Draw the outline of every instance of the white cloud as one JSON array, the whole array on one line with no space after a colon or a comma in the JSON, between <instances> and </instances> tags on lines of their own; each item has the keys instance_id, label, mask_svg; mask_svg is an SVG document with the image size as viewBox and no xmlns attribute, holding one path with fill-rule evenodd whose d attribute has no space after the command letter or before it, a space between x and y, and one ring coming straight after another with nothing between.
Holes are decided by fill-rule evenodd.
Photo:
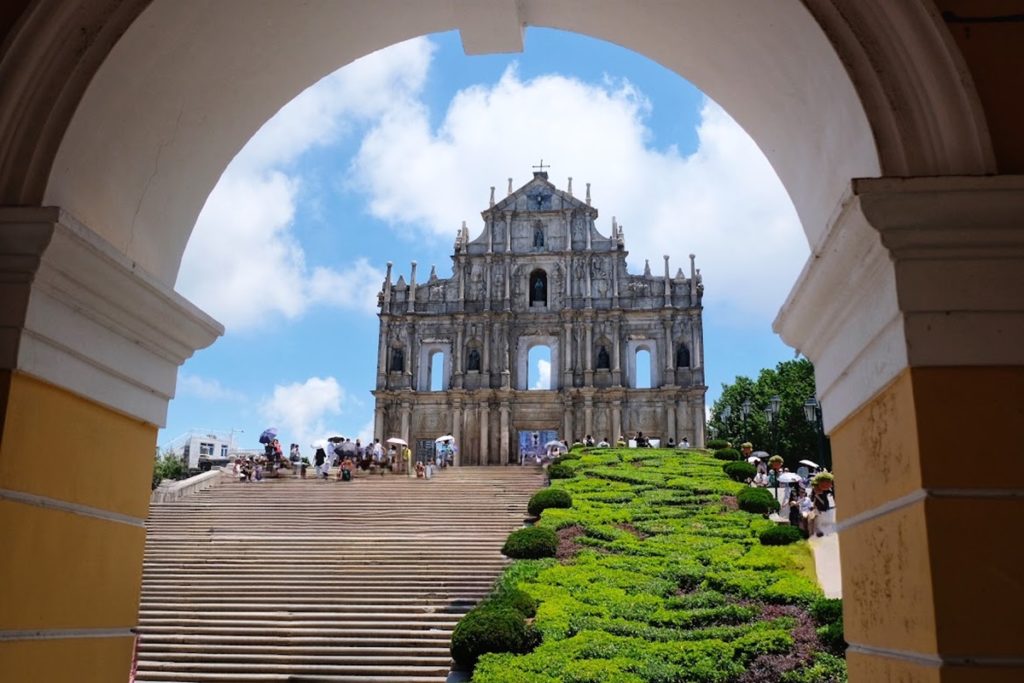
<instances>
[{"instance_id":1,"label":"white cloud","mask_svg":"<svg viewBox=\"0 0 1024 683\"><path fill-rule=\"evenodd\" d=\"M310 148L335 142L350 129L353 122L382 115L385 110L407 100L422 87L435 46L422 37L374 53L321 80L283 107L248 143L227 168L203 208L185 252L177 283L180 291L232 329L254 327L278 315L294 320L315 304L326 304L353 311L374 313L376 292L384 274L359 258L347 269L316 268L310 274L303 250L292 231L297 195L303 183L301 176L289 170L289 166Z\"/></svg>"},{"instance_id":2,"label":"white cloud","mask_svg":"<svg viewBox=\"0 0 1024 683\"><path fill-rule=\"evenodd\" d=\"M311 377L304 382L275 386L272 395L263 401L260 407L263 417L270 423L278 427L282 438L302 444L310 444L314 440L328 436L327 418L341 414L346 395L344 390L334 377Z\"/></svg>"},{"instance_id":3,"label":"white cloud","mask_svg":"<svg viewBox=\"0 0 1024 683\"><path fill-rule=\"evenodd\" d=\"M209 379L196 375L183 374L179 377L177 385L177 397L192 397L210 401L231 402L240 402L246 400L246 396L241 392L226 388L217 379Z\"/></svg>"},{"instance_id":4,"label":"white cloud","mask_svg":"<svg viewBox=\"0 0 1024 683\"><path fill-rule=\"evenodd\" d=\"M574 176L574 193L583 196L586 182L592 182L593 203L602 211L598 226L607 235L614 214L625 224L631 271L640 272L647 257L654 272L662 271L662 253L672 256L672 275L679 266L689 271L688 253L694 253L705 277L707 302L732 307L743 314L770 321L806 259L808 248L794 210L778 178L754 142L719 106L709 101L704 105L698 130L699 148L687 157L674 148L654 149L645 120L651 105L629 82L608 80L598 86L555 74L524 81L510 68L494 86L477 86L461 91L452 102L440 127L432 131L426 109L421 102L387 110L364 140L353 166L352 180L368 194L372 214L395 225L411 225L431 234L452 236L463 219L469 223L474 237L480 229L479 211L486 206L490 185L495 185L501 198L510 173L517 188L529 179L528 169L541 157L552 162L551 180L564 189L567 176Z\"/></svg>"},{"instance_id":5,"label":"white cloud","mask_svg":"<svg viewBox=\"0 0 1024 683\"><path fill-rule=\"evenodd\" d=\"M538 359L536 367L537 378L534 384L531 388L533 390L547 390L551 388L551 362L543 359Z\"/></svg>"}]
</instances>

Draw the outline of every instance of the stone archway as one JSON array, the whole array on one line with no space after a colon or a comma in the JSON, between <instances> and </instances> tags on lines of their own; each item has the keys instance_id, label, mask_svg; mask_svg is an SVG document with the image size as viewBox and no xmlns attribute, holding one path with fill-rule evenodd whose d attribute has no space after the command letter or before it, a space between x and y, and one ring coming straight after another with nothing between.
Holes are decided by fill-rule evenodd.
<instances>
[{"instance_id":1,"label":"stone archway","mask_svg":"<svg viewBox=\"0 0 1024 683\"><path fill-rule=\"evenodd\" d=\"M5 273L0 486L4 541L0 670L50 680L114 680L125 669L136 601L149 454L181 361L215 339L221 328L172 291L182 252L202 203L231 157L278 108L315 80L366 53L416 35L459 28L468 53L521 49L524 24L581 32L629 47L684 75L723 105L761 146L793 198L813 255L775 325L785 339L815 361L843 493L843 535L851 680L989 680L1024 669L1024 655L1014 627L1023 590L1004 581L1016 571L1001 539L1023 504L999 474L1009 455L965 472L947 426L964 418L946 397L956 394L997 422L1020 423L1020 402L998 400L1004 387L1024 388L1022 287L1024 180L991 174L1024 168L1013 155L1014 133L1003 130L1003 167L997 168L985 116L1005 120L995 104L983 112L963 57L931 2L796 0L736 5L715 0L658 4L637 12L635 3L513 0L301 4L229 0L197 6L172 0L97 0L88 4L40 0L15 3L0 18L7 35L0 57L0 228ZM19 455L48 448L55 418L79 434L112 435L143 460L126 462L90 441L56 478L18 467ZM984 599L987 586L1004 586L1000 601ZM961 522L973 529L968 539L954 532ZM71 557L85 568L68 574Z\"/></svg>"}]
</instances>

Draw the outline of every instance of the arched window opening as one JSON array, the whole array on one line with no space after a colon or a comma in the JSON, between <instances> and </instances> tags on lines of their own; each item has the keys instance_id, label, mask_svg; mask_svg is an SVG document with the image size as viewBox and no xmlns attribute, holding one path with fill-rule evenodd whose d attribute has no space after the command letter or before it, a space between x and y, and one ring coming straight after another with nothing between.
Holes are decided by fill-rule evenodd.
<instances>
[{"instance_id":1,"label":"arched window opening","mask_svg":"<svg viewBox=\"0 0 1024 683\"><path fill-rule=\"evenodd\" d=\"M390 372L395 373L400 373L404 372L404 353L402 349L397 347L391 349L390 368Z\"/></svg>"},{"instance_id":2,"label":"arched window opening","mask_svg":"<svg viewBox=\"0 0 1024 683\"><path fill-rule=\"evenodd\" d=\"M676 368L690 368L690 355L688 350L685 345L680 345L677 350L676 359Z\"/></svg>"},{"instance_id":3,"label":"arched window opening","mask_svg":"<svg viewBox=\"0 0 1024 683\"><path fill-rule=\"evenodd\" d=\"M479 350L472 346L467 353L467 371L475 371L479 372L481 369L481 358Z\"/></svg>"},{"instance_id":4,"label":"arched window opening","mask_svg":"<svg viewBox=\"0 0 1024 683\"><path fill-rule=\"evenodd\" d=\"M596 370L610 370L610 356L606 346L602 344L598 348L596 356Z\"/></svg>"},{"instance_id":5,"label":"arched window opening","mask_svg":"<svg viewBox=\"0 0 1024 683\"><path fill-rule=\"evenodd\" d=\"M539 345L530 349L528 356L528 381L527 386L529 390L549 390L551 387L551 350L546 346Z\"/></svg>"},{"instance_id":6,"label":"arched window opening","mask_svg":"<svg viewBox=\"0 0 1024 683\"><path fill-rule=\"evenodd\" d=\"M533 230L533 247L544 247L545 243L545 237L543 228L543 224L538 221L534 223Z\"/></svg>"},{"instance_id":7,"label":"arched window opening","mask_svg":"<svg viewBox=\"0 0 1024 683\"><path fill-rule=\"evenodd\" d=\"M547 276L545 271L539 269L532 272L529 279L530 301L530 305L547 305Z\"/></svg>"},{"instance_id":8,"label":"arched window opening","mask_svg":"<svg viewBox=\"0 0 1024 683\"><path fill-rule=\"evenodd\" d=\"M652 387L651 354L647 349L640 349L636 351L635 365L636 371L635 388L648 389Z\"/></svg>"},{"instance_id":9,"label":"arched window opening","mask_svg":"<svg viewBox=\"0 0 1024 683\"><path fill-rule=\"evenodd\" d=\"M444 368L445 354L442 352L435 352L430 356L429 371L429 383L430 391L444 391Z\"/></svg>"}]
</instances>

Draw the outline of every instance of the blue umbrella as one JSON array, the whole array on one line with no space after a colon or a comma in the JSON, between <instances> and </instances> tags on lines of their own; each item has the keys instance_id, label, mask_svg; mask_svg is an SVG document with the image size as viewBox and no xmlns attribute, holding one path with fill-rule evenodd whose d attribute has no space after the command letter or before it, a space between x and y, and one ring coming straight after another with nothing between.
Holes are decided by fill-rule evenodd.
<instances>
[{"instance_id":1,"label":"blue umbrella","mask_svg":"<svg viewBox=\"0 0 1024 683\"><path fill-rule=\"evenodd\" d=\"M262 432L259 438L259 442L265 444L269 444L276 438L277 434L277 428L268 428Z\"/></svg>"}]
</instances>

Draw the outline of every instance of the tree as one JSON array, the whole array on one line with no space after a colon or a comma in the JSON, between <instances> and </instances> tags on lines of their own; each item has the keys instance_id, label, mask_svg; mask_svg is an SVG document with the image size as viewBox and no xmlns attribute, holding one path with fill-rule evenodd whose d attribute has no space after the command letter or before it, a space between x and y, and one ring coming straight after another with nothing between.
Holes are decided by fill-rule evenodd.
<instances>
[{"instance_id":1,"label":"tree","mask_svg":"<svg viewBox=\"0 0 1024 683\"><path fill-rule=\"evenodd\" d=\"M795 469L801 459L817 460L818 454L818 438L816 425L805 420L803 405L808 398L815 395L814 368L808 359L781 362L773 369L762 369L756 381L739 375L732 385L724 384L721 397L713 404L709 426L720 437L736 442L751 441L756 450L763 450L782 455L788 468ZM771 398L777 395L781 400L779 412L770 423L765 413ZM750 412L744 421L741 407L745 401L750 402ZM727 419L722 417L728 406L731 412Z\"/></svg>"},{"instance_id":2,"label":"tree","mask_svg":"<svg viewBox=\"0 0 1024 683\"><path fill-rule=\"evenodd\" d=\"M183 459L175 454L170 449L161 454L158 451L155 458L152 482L152 488L155 489L163 479L181 480L187 475L187 468Z\"/></svg>"}]
</instances>

